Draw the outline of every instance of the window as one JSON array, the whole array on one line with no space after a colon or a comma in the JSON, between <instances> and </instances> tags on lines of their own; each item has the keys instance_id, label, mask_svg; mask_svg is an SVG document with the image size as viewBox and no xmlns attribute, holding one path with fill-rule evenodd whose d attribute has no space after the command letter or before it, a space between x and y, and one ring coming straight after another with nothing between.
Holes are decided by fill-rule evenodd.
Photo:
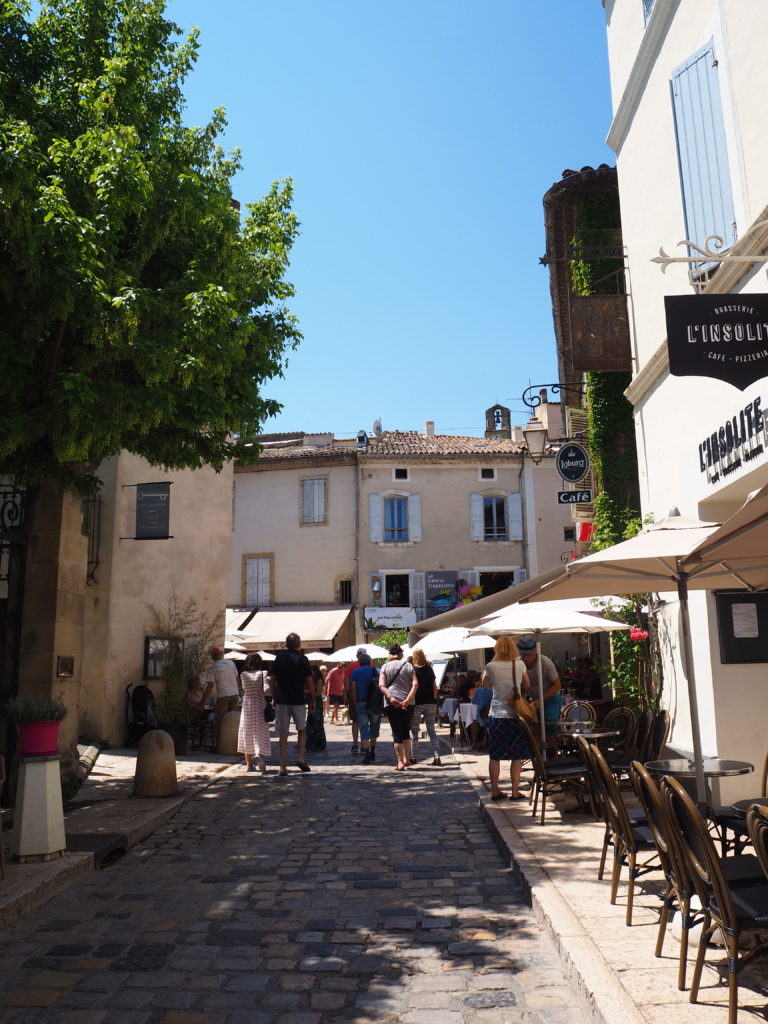
<instances>
[{"instance_id":1,"label":"window","mask_svg":"<svg viewBox=\"0 0 768 1024\"><path fill-rule=\"evenodd\" d=\"M352 604L352 581L349 579L339 580L339 604Z\"/></svg>"},{"instance_id":2,"label":"window","mask_svg":"<svg viewBox=\"0 0 768 1024\"><path fill-rule=\"evenodd\" d=\"M484 539L489 540L507 539L507 532L505 510L505 499L501 497L484 497L483 502L484 530Z\"/></svg>"},{"instance_id":3,"label":"window","mask_svg":"<svg viewBox=\"0 0 768 1024\"><path fill-rule=\"evenodd\" d=\"M385 606L390 607L408 607L410 603L409 577L407 573L401 574L388 573L385 577Z\"/></svg>"},{"instance_id":4,"label":"window","mask_svg":"<svg viewBox=\"0 0 768 1024\"><path fill-rule=\"evenodd\" d=\"M392 497L384 499L384 541L399 542L408 541L407 498L401 497Z\"/></svg>"},{"instance_id":5,"label":"window","mask_svg":"<svg viewBox=\"0 0 768 1024\"><path fill-rule=\"evenodd\" d=\"M684 208L686 237L700 245L713 234L723 238L727 247L736 240L735 214L731 186L714 43L711 39L708 44L672 73L671 86L682 195Z\"/></svg>"},{"instance_id":6,"label":"window","mask_svg":"<svg viewBox=\"0 0 768 1024\"><path fill-rule=\"evenodd\" d=\"M491 480L491 481L496 479L496 472L495 468L491 467L485 467L480 469L479 474L479 478L482 480Z\"/></svg>"},{"instance_id":7,"label":"window","mask_svg":"<svg viewBox=\"0 0 768 1024\"><path fill-rule=\"evenodd\" d=\"M565 526L563 531L564 533L564 542L576 542L576 530L575 526Z\"/></svg>"},{"instance_id":8,"label":"window","mask_svg":"<svg viewBox=\"0 0 768 1024\"><path fill-rule=\"evenodd\" d=\"M302 524L317 524L326 522L325 507L325 496L326 478L301 479L301 516L300 520Z\"/></svg>"},{"instance_id":9,"label":"window","mask_svg":"<svg viewBox=\"0 0 768 1024\"><path fill-rule=\"evenodd\" d=\"M249 607L263 606L272 604L273 555L245 555L243 559L244 604Z\"/></svg>"},{"instance_id":10,"label":"window","mask_svg":"<svg viewBox=\"0 0 768 1024\"><path fill-rule=\"evenodd\" d=\"M655 0L642 0L643 7L643 11L645 23L647 23L654 5Z\"/></svg>"},{"instance_id":11,"label":"window","mask_svg":"<svg viewBox=\"0 0 768 1024\"><path fill-rule=\"evenodd\" d=\"M405 481L409 480L409 472L408 468L395 468L393 471L393 480L400 481Z\"/></svg>"},{"instance_id":12,"label":"window","mask_svg":"<svg viewBox=\"0 0 768 1024\"><path fill-rule=\"evenodd\" d=\"M502 541L515 541L523 539L522 507L522 498L520 493L504 494L489 494L475 493L470 495L470 540L495 542Z\"/></svg>"},{"instance_id":13,"label":"window","mask_svg":"<svg viewBox=\"0 0 768 1024\"><path fill-rule=\"evenodd\" d=\"M421 542L421 496L417 494L410 494L400 491L375 494L369 495L369 538L371 542L402 543Z\"/></svg>"}]
</instances>

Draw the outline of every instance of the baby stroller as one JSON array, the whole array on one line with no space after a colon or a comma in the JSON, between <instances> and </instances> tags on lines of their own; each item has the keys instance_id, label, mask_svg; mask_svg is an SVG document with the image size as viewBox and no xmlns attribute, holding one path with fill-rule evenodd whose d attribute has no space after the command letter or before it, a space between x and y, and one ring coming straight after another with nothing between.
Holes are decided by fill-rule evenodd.
<instances>
[{"instance_id":1,"label":"baby stroller","mask_svg":"<svg viewBox=\"0 0 768 1024\"><path fill-rule=\"evenodd\" d=\"M157 728L157 721L154 694L146 684L129 684L126 688L126 714L128 734L130 741L137 743L145 733Z\"/></svg>"}]
</instances>

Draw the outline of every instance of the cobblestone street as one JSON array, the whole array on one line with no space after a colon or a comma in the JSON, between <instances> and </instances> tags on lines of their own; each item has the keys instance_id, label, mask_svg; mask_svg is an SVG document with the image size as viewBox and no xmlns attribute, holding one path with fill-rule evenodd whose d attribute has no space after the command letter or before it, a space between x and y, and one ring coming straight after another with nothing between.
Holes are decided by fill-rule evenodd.
<instances>
[{"instance_id":1,"label":"cobblestone street","mask_svg":"<svg viewBox=\"0 0 768 1024\"><path fill-rule=\"evenodd\" d=\"M349 749L346 729L331 729L328 753L313 755L311 775L290 767L288 778L233 771L217 780L144 844L99 873L91 874L2 934L0 1023L91 1024L208 1024L329 1024L355 1021L418 1024L578 1024L586 1018L480 816L475 794L449 755L438 769L424 765L404 774L392 772L392 745L381 743L378 765L363 767Z\"/></svg>"}]
</instances>

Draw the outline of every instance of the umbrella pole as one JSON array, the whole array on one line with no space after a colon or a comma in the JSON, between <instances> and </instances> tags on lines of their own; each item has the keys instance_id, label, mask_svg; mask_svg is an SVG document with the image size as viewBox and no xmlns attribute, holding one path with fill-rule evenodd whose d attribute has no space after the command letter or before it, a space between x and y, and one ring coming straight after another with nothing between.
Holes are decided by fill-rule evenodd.
<instances>
[{"instance_id":1,"label":"umbrella pole","mask_svg":"<svg viewBox=\"0 0 768 1024\"><path fill-rule=\"evenodd\" d=\"M541 646L540 641L541 631L536 631L536 641L538 678L538 694L540 710L540 732L541 746L543 753L546 749L546 727L544 713L544 694L543 677L541 657Z\"/></svg>"},{"instance_id":2,"label":"umbrella pole","mask_svg":"<svg viewBox=\"0 0 768 1024\"><path fill-rule=\"evenodd\" d=\"M688 600L687 574L681 574L678 578L678 592L681 608L681 619L685 665L691 720L691 725L697 796L700 805L706 805L707 801L706 785L703 767L703 761L697 693L690 627Z\"/></svg>"}]
</instances>

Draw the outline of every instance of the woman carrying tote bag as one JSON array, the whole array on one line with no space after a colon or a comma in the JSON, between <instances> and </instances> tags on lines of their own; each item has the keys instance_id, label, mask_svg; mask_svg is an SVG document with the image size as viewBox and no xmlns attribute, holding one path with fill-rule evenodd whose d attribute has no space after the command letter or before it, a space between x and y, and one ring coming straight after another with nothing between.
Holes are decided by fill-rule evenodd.
<instances>
[{"instance_id":1,"label":"woman carrying tote bag","mask_svg":"<svg viewBox=\"0 0 768 1024\"><path fill-rule=\"evenodd\" d=\"M489 773L492 800L512 799L519 800L525 798L518 792L523 759L531 755L525 735L517 719L517 713L513 706L529 689L530 681L514 640L506 635L496 641L493 659L486 665L482 680L490 682L493 692L489 713ZM512 792L509 796L499 788L500 760L510 760L510 775Z\"/></svg>"}]
</instances>

